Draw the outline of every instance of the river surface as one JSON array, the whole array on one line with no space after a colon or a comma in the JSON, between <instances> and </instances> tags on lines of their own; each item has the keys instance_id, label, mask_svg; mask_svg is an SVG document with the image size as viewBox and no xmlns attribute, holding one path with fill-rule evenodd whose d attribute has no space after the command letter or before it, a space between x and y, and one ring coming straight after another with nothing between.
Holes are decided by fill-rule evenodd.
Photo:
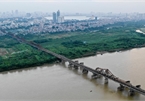
<instances>
[{"instance_id":1,"label":"river surface","mask_svg":"<svg viewBox=\"0 0 145 101\"><path fill-rule=\"evenodd\" d=\"M45 101L43 100L52 101L86 101L115 100L121 100L125 101L132 100L136 100L145 101L145 96L138 94L137 95L133 97L129 97L127 91L128 90L126 90L122 92L117 91L118 84L114 82L109 80L109 84L107 85L104 84L104 78L99 79L95 80L91 78L92 73L88 73L88 75L84 75L82 74L80 68L79 70L75 70L71 68L67 67L68 63L63 64L55 64L39 66L30 68L17 70L6 72L0 73L0 100L5 101L9 100L12 101L25 101L23 100L30 101L36 100ZM108 68L113 74L122 79L126 80L130 80L133 85L141 84L141 88L145 89L145 48L137 48L135 49L134 49L122 52L106 53L102 55L99 55L88 57L77 59L81 62L83 62L88 66L95 69L97 67Z\"/></svg>"},{"instance_id":2,"label":"river surface","mask_svg":"<svg viewBox=\"0 0 145 101\"><path fill-rule=\"evenodd\" d=\"M67 20L84 20L95 19L94 17L96 16L64 16L64 19ZM112 19L109 17L99 17L97 19ZM45 17L46 19L51 20L54 18L51 16L47 16L49 17Z\"/></svg>"}]
</instances>

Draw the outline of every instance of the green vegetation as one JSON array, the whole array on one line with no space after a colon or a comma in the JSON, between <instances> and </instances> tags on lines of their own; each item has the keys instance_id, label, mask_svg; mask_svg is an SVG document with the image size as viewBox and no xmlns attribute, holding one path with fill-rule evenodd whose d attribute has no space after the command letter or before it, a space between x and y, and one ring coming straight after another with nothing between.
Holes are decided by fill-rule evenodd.
<instances>
[{"instance_id":1,"label":"green vegetation","mask_svg":"<svg viewBox=\"0 0 145 101\"><path fill-rule=\"evenodd\" d=\"M141 28L145 27L144 26L145 21L139 21L137 22L127 22L104 26L99 29L100 28L87 29L89 30L83 31L71 32L55 34L41 34L30 35L32 34L26 35L22 35L20 36L26 39L26 40L33 41L41 45L47 49L72 59L75 58L96 54L96 52L106 51L111 52L115 51L131 49L132 48L145 46L145 36L144 34L136 33L135 30ZM0 39L0 50L2 50L0 54L0 71L10 70L15 69L33 66L40 65L45 64L43 63L48 63L56 61L56 58L50 55L40 51L30 46L23 43L19 43L19 42L6 35L7 36L1 36ZM5 54L2 54L2 51L5 51Z\"/></svg>"}]
</instances>

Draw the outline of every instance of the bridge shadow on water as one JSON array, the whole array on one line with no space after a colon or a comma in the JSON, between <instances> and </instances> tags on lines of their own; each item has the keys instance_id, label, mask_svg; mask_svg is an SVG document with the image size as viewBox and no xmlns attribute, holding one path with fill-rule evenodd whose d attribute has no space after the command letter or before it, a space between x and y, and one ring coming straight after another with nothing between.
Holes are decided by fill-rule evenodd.
<instances>
[{"instance_id":1,"label":"bridge shadow on water","mask_svg":"<svg viewBox=\"0 0 145 101\"><path fill-rule=\"evenodd\" d=\"M117 87L116 90L113 90L109 87L109 84L105 84L104 81L104 77L98 78L99 79L94 79L91 77L92 73L88 72L88 74L84 74L82 73L82 69L78 68L79 69L75 69L72 67L68 67L68 65L66 64L60 64L63 68L68 69L68 70L73 72L75 74L80 76L84 79L88 81L94 85L94 86L99 88L103 90L104 91L104 95L105 94L111 93L115 95L113 96L117 96L118 98L122 98L128 100L139 100L140 99L140 95L141 94L137 93L133 96L129 96L128 93L128 87L127 89L126 87L124 91L121 91L117 90ZM111 81L110 83L112 83Z\"/></svg>"}]
</instances>

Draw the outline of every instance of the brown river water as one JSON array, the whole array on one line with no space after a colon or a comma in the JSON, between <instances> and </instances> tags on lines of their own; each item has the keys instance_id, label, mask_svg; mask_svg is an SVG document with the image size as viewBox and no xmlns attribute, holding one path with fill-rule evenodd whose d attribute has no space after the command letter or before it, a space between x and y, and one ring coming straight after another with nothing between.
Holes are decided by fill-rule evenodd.
<instances>
[{"instance_id":1,"label":"brown river water","mask_svg":"<svg viewBox=\"0 0 145 101\"><path fill-rule=\"evenodd\" d=\"M117 91L117 86L118 88L119 84L109 80L109 84L107 85L104 84L104 78L96 79L92 79L91 77L92 73L89 72L88 75L83 75L80 69L76 70L68 67L68 63L63 64L58 64L45 65L41 66L33 67L25 69L21 69L7 72L0 73L0 101L37 101L46 101L44 100L51 101L95 101L110 100L110 101L114 100L116 101L121 100L125 101L132 100L136 100L145 101L145 96L138 94L132 97L128 96L127 90L122 91L124 92ZM76 59L80 62L84 62L85 65L95 69L96 67L107 68L115 75L120 78L124 80L130 80L133 85L137 85L140 84L141 88L145 89L145 48L138 48L130 50L121 52L107 53L100 55L93 56L82 58Z\"/></svg>"}]
</instances>

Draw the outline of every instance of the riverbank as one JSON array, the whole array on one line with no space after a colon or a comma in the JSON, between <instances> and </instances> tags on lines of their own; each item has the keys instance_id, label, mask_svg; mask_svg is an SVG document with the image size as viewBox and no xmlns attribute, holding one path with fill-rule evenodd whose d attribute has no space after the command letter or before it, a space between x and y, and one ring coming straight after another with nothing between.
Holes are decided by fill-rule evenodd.
<instances>
[{"instance_id":1,"label":"riverbank","mask_svg":"<svg viewBox=\"0 0 145 101\"><path fill-rule=\"evenodd\" d=\"M1 68L0 72L3 72L17 70L27 68L33 67L40 66L47 64L50 64L57 63L56 60L57 62L57 58L55 58L49 61L43 62L39 62L32 64L28 64L24 66L20 67L22 66L12 66L7 69L5 68L2 70ZM135 48L125 49L116 49L109 51L100 51L94 52L86 53L80 56L73 56L76 58L70 58L73 59L82 58L92 56L98 55L102 55L106 53L109 53L118 52L130 50L136 48L142 48L140 47L133 47ZM141 47L145 47L145 45L143 46Z\"/></svg>"}]
</instances>

